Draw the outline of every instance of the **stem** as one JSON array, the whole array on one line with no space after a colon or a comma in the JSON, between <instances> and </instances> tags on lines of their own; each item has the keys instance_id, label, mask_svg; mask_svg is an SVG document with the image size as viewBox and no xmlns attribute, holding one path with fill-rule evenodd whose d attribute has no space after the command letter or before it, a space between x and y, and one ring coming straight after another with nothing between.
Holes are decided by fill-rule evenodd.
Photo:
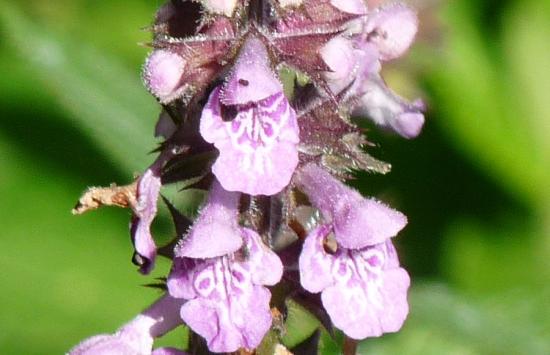
<instances>
[{"instance_id":1,"label":"stem","mask_svg":"<svg viewBox=\"0 0 550 355\"><path fill-rule=\"evenodd\" d=\"M263 0L252 0L250 1L249 10L249 19L253 22L260 26L264 25L267 8L266 9L267 3Z\"/></svg>"},{"instance_id":2,"label":"stem","mask_svg":"<svg viewBox=\"0 0 550 355\"><path fill-rule=\"evenodd\" d=\"M343 355L355 355L357 351L358 341L349 337L345 336L344 338L343 349Z\"/></svg>"}]
</instances>

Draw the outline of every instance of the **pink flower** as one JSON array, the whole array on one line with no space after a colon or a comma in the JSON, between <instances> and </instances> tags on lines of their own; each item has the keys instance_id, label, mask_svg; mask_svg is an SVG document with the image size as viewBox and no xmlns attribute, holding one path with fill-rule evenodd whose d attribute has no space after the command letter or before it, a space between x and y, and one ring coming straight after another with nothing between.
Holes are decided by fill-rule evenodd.
<instances>
[{"instance_id":1,"label":"pink flower","mask_svg":"<svg viewBox=\"0 0 550 355\"><path fill-rule=\"evenodd\" d=\"M311 293L321 293L321 300L334 325L351 338L361 339L399 330L408 313L407 292L410 282L408 274L400 267L395 250L390 240L404 227L407 221L405 216L375 200L363 198L360 194L334 178L323 169L313 164L307 164L297 175L297 186L307 195L313 206L320 210L323 218L321 224L308 233L299 260L300 280L303 287ZM330 253L325 250L326 239L333 233L337 243L336 252Z\"/></svg>"},{"instance_id":2,"label":"pink flower","mask_svg":"<svg viewBox=\"0 0 550 355\"><path fill-rule=\"evenodd\" d=\"M374 199L366 199L356 191L339 181L323 169L314 164L308 164L299 171L296 178L296 184L308 197L314 207L320 210L324 218L333 225L336 239L339 245L351 249L357 249L385 242L389 238L393 237L407 224L407 218L401 213Z\"/></svg>"},{"instance_id":3,"label":"pink flower","mask_svg":"<svg viewBox=\"0 0 550 355\"><path fill-rule=\"evenodd\" d=\"M250 37L242 47L232 72L223 86L214 89L202 113L200 131L203 138L217 147L220 155L211 169L224 188L229 191L238 191L253 195L272 195L281 191L288 183L298 163L299 130L295 112L284 95L282 86L271 70L267 50L260 40Z\"/></svg>"},{"instance_id":4,"label":"pink flower","mask_svg":"<svg viewBox=\"0 0 550 355\"><path fill-rule=\"evenodd\" d=\"M351 338L358 339L380 336L385 333L399 331L408 313L407 291L411 280L406 271L400 267L396 252L390 240L360 249L349 249L341 247L333 254L328 253L324 247L325 238L333 231L330 225L321 225L310 232L305 241L299 260L300 280L303 287L313 293L321 293L321 300L334 325Z\"/></svg>"},{"instance_id":5,"label":"pink flower","mask_svg":"<svg viewBox=\"0 0 550 355\"><path fill-rule=\"evenodd\" d=\"M168 289L172 296L188 300L181 308L181 318L193 331L204 337L210 350L214 352L233 352L241 348L253 349L258 346L271 325L272 319L269 305L271 294L263 285L275 285L282 276L283 267L279 257L262 243L258 234L251 229L241 228L239 232L244 244L243 251L209 259L175 258L171 273L168 279ZM218 238L225 238L223 234Z\"/></svg>"},{"instance_id":6,"label":"pink flower","mask_svg":"<svg viewBox=\"0 0 550 355\"><path fill-rule=\"evenodd\" d=\"M378 74L374 74L367 80L362 83L362 89L363 93L358 100L358 104L353 111L353 116L359 116L368 117L377 125L393 131L406 138L414 138L420 134L425 120L422 112L425 108L422 100L417 100L411 103L396 94L390 89L386 85L383 80Z\"/></svg>"}]
</instances>

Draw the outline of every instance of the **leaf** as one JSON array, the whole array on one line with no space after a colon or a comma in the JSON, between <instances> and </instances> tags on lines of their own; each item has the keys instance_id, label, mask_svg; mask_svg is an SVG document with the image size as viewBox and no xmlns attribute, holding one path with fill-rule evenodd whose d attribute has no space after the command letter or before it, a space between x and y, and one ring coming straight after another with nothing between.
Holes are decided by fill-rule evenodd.
<instances>
[{"instance_id":1,"label":"leaf","mask_svg":"<svg viewBox=\"0 0 550 355\"><path fill-rule=\"evenodd\" d=\"M71 215L70 210L81 187L72 174L61 168L53 167L17 145L9 145L9 138L0 131L0 193L3 199L0 208L3 236L0 240L0 246L3 251L0 261L0 283L5 291L0 296L2 307L0 314L0 347L2 353L13 354L62 354L85 338L94 334L111 332L138 313L159 295L155 292L138 286L154 278L145 278L137 273L130 261L132 249L128 236L127 212L117 209L106 209L100 213L92 213L77 217ZM160 261L154 272L154 277L166 275L169 265Z\"/></svg>"},{"instance_id":2,"label":"leaf","mask_svg":"<svg viewBox=\"0 0 550 355\"><path fill-rule=\"evenodd\" d=\"M502 303L502 307L495 307L496 303L503 302L505 297L478 298L459 293L445 285L430 283L421 284L417 283L410 295L411 313L403 328L396 334L387 334L380 338L367 339L360 344L358 354L435 354L549 354L550 344L538 326L532 322L531 318L525 317L515 308L505 307L506 303ZM521 303L525 306L530 301L526 300Z\"/></svg>"},{"instance_id":3,"label":"leaf","mask_svg":"<svg viewBox=\"0 0 550 355\"><path fill-rule=\"evenodd\" d=\"M550 71L548 66L550 62L550 5L542 1L522 1L509 8L505 17L503 40L507 55L505 59L511 80L507 81L506 86L510 99L514 100L513 104L521 113L518 118L529 130L533 139L530 143L537 148L531 158L541 168L545 183L538 187L541 195L546 196L545 200L547 204L550 196L550 186L547 182L550 178L550 104L548 100L548 94L550 90Z\"/></svg>"},{"instance_id":4,"label":"leaf","mask_svg":"<svg viewBox=\"0 0 550 355\"><path fill-rule=\"evenodd\" d=\"M320 322L310 313L307 310L292 299L288 299L286 302L286 306L288 314L285 324L286 328L286 333L282 339L282 343L288 348L292 348L301 343L310 337L320 325Z\"/></svg>"},{"instance_id":5,"label":"leaf","mask_svg":"<svg viewBox=\"0 0 550 355\"><path fill-rule=\"evenodd\" d=\"M68 117L80 128L97 143L100 148L117 164L126 171L142 171L149 159L145 155L154 145L153 128L157 113L154 101L141 86L138 73L131 73L117 60L109 57L95 49L78 42L74 39L51 32L33 22L11 2L1 1L0 18L8 42L14 47L20 58L28 64L28 69L35 74L40 84L55 96L62 107L69 113Z\"/></svg>"},{"instance_id":6,"label":"leaf","mask_svg":"<svg viewBox=\"0 0 550 355\"><path fill-rule=\"evenodd\" d=\"M459 150L478 163L479 167L519 199L528 203L538 203L542 197L538 190L547 184L542 168L535 158L538 154L537 147L533 145L533 132L528 130L520 113L515 107L513 97L508 96L503 85L508 79L505 69L497 65L500 59L491 55L489 41L484 41L477 29L467 2L450 2L445 13L445 19L449 25L449 34L443 54L443 61L429 79L430 85L439 103L438 110L443 118L438 123ZM518 86L514 94L521 90Z\"/></svg>"}]
</instances>

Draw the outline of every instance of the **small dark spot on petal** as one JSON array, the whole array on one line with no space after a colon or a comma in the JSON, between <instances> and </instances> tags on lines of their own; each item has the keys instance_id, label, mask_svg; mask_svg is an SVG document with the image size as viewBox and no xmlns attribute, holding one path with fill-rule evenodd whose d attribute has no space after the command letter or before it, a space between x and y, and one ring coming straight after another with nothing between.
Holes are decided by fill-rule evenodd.
<instances>
[{"instance_id":1,"label":"small dark spot on petal","mask_svg":"<svg viewBox=\"0 0 550 355\"><path fill-rule=\"evenodd\" d=\"M249 85L249 81L244 79L240 79L239 78L238 83L243 86L247 86Z\"/></svg>"}]
</instances>

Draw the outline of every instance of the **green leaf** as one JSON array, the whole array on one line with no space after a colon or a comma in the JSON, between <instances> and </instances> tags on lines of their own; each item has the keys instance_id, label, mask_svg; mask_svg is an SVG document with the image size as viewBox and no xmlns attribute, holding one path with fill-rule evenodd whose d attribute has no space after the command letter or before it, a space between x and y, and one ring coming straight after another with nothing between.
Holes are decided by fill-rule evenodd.
<instances>
[{"instance_id":1,"label":"green leaf","mask_svg":"<svg viewBox=\"0 0 550 355\"><path fill-rule=\"evenodd\" d=\"M302 306L292 299L288 299L286 302L286 306L288 311L288 315L285 323L286 333L281 342L288 348L292 348L309 338L320 325L320 322L308 311Z\"/></svg>"},{"instance_id":2,"label":"green leaf","mask_svg":"<svg viewBox=\"0 0 550 355\"><path fill-rule=\"evenodd\" d=\"M36 76L36 82L51 93L68 113L67 117L73 119L74 123L96 142L101 149L117 164L126 171L141 171L151 159L145 155L154 147L153 126L159 111L154 102L140 83L139 74L127 70L120 62L89 46L79 43L76 39L49 31L33 22L11 2L0 1L0 19L5 37L18 54L20 59L27 64L29 72Z\"/></svg>"},{"instance_id":3,"label":"green leaf","mask_svg":"<svg viewBox=\"0 0 550 355\"><path fill-rule=\"evenodd\" d=\"M5 203L0 203L0 216L2 227L0 267L0 284L3 290L0 294L0 349L7 354L62 354L85 338L95 334L111 332L133 317L159 296L159 292L139 286L161 276L165 276L169 269L169 264L161 259L150 277L145 278L138 273L135 266L131 263L132 249L128 234L128 212L121 209L108 208L77 217L70 214L70 210L82 187L70 172L52 166L17 146L8 144L9 140L0 131L0 193Z\"/></svg>"},{"instance_id":4,"label":"green leaf","mask_svg":"<svg viewBox=\"0 0 550 355\"><path fill-rule=\"evenodd\" d=\"M549 203L550 193L550 184L546 183L550 180L550 102L547 97L550 92L550 5L542 1L522 1L515 4L506 12L503 38L507 62L511 80L506 83L510 98L521 113L518 118L530 131L533 139L530 143L536 148L531 159L535 161L543 171L545 183L538 187L540 195L545 196L544 203Z\"/></svg>"},{"instance_id":5,"label":"green leaf","mask_svg":"<svg viewBox=\"0 0 550 355\"><path fill-rule=\"evenodd\" d=\"M442 119L437 122L458 149L464 153L497 182L514 194L520 200L531 204L540 202L543 197L539 191L547 185L544 172L546 168L535 158L539 155L537 146L533 144L534 140L533 132L524 124L524 119L514 104L514 97L520 88L508 95L504 84L509 78L505 68L499 65L502 59L491 55L491 44L480 35L467 2L450 2L445 13L445 20L448 25L448 35L442 55L443 61L429 79L430 85L440 103L435 109L441 113Z\"/></svg>"},{"instance_id":6,"label":"green leaf","mask_svg":"<svg viewBox=\"0 0 550 355\"><path fill-rule=\"evenodd\" d=\"M511 296L502 297L478 298L458 293L441 284L427 284L421 285L417 283L410 293L411 314L400 332L395 334L387 334L380 338L367 339L361 343L358 352L360 354L402 354L406 355L467 354L549 354L550 345L541 328L535 324L517 308L510 307L510 303L504 301ZM519 303L525 306L529 303L528 299Z\"/></svg>"}]
</instances>

